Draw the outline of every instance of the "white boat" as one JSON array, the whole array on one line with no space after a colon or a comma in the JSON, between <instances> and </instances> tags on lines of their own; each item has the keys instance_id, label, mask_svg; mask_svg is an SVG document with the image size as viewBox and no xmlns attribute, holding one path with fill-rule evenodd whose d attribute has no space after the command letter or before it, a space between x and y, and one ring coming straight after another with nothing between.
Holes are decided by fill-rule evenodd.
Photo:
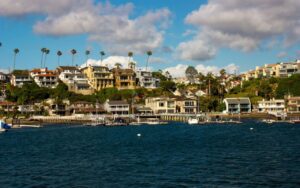
<instances>
[{"instance_id":1,"label":"white boat","mask_svg":"<svg viewBox=\"0 0 300 188\"><path fill-rule=\"evenodd\" d=\"M104 126L105 124L105 119L103 118L96 118L96 119L89 123L84 124L87 126Z\"/></svg>"},{"instance_id":2,"label":"white boat","mask_svg":"<svg viewBox=\"0 0 300 188\"><path fill-rule=\"evenodd\" d=\"M38 128L42 127L42 126L38 124L39 125L34 125L30 124L32 125L28 125L22 124L24 125L20 125L20 128Z\"/></svg>"},{"instance_id":3,"label":"white boat","mask_svg":"<svg viewBox=\"0 0 300 188\"><path fill-rule=\"evenodd\" d=\"M188 124L192 125L199 124L199 122L198 118L194 118L190 117L188 120Z\"/></svg>"},{"instance_id":4,"label":"white boat","mask_svg":"<svg viewBox=\"0 0 300 188\"><path fill-rule=\"evenodd\" d=\"M262 122L270 124L277 122L276 121L272 119L263 119Z\"/></svg>"},{"instance_id":5,"label":"white boat","mask_svg":"<svg viewBox=\"0 0 300 188\"><path fill-rule=\"evenodd\" d=\"M144 123L143 121L144 124L153 125L159 125L168 124L168 122L162 121L161 121L157 118L151 118L147 119Z\"/></svg>"}]
</instances>

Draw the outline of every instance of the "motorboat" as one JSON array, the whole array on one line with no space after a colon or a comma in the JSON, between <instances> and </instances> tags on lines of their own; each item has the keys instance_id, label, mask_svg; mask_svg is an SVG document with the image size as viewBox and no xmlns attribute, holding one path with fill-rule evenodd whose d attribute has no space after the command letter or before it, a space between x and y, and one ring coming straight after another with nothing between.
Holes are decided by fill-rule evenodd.
<instances>
[{"instance_id":1,"label":"motorboat","mask_svg":"<svg viewBox=\"0 0 300 188\"><path fill-rule=\"evenodd\" d=\"M188 120L188 124L191 125L199 124L199 119L198 118L190 117Z\"/></svg>"},{"instance_id":2,"label":"motorboat","mask_svg":"<svg viewBox=\"0 0 300 188\"><path fill-rule=\"evenodd\" d=\"M10 125L6 123L2 120L0 120L0 132L5 132L12 127L10 126L12 125Z\"/></svg>"}]
</instances>

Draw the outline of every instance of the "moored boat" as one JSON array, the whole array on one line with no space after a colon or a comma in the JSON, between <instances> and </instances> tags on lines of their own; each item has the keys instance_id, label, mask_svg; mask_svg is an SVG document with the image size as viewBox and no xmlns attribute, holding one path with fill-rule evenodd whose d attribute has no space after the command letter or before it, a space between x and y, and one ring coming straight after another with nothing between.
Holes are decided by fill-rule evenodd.
<instances>
[{"instance_id":1,"label":"moored boat","mask_svg":"<svg viewBox=\"0 0 300 188\"><path fill-rule=\"evenodd\" d=\"M188 124L191 125L199 124L199 119L197 118L190 117L188 120Z\"/></svg>"}]
</instances>

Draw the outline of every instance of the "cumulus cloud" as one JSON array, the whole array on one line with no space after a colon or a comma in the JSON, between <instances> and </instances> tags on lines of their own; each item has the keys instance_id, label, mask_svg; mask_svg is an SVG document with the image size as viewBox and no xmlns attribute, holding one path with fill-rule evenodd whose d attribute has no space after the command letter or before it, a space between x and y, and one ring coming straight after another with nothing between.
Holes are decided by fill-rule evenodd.
<instances>
[{"instance_id":1,"label":"cumulus cloud","mask_svg":"<svg viewBox=\"0 0 300 188\"><path fill-rule=\"evenodd\" d=\"M195 66L195 68L198 72L203 74L205 75L209 73L216 74L214 75L219 75L219 73L221 69L225 69L227 73L232 74L237 73L237 72L239 68L238 66L234 64L230 64L224 67L211 66L207 66L202 64L199 64ZM172 76L172 77L176 78L181 77L185 77L185 71L189 65L179 64L178 65L164 69L164 71L168 71Z\"/></svg>"},{"instance_id":2,"label":"cumulus cloud","mask_svg":"<svg viewBox=\"0 0 300 188\"><path fill-rule=\"evenodd\" d=\"M283 39L283 45L286 46L292 45L300 41L300 24L299 20L300 14L299 10L300 6L300 2L297 0L289 0L285 1L279 0L255 0L249 1L227 0L209 0L206 5L202 5L199 9L194 11L187 15L185 22L196 27L197 34L195 34L192 40L179 44L178 49L181 58L191 60L199 60L212 58L199 49L199 55L183 55L185 48L180 47L183 45L196 46L203 46L208 44L213 48L217 49L223 47L227 47L247 52L256 49L266 40L277 38L279 39Z\"/></svg>"},{"instance_id":3,"label":"cumulus cloud","mask_svg":"<svg viewBox=\"0 0 300 188\"><path fill-rule=\"evenodd\" d=\"M43 20L39 20L33 27L34 32L42 35L57 36L81 34L88 34L89 40L100 42L108 50L112 53L117 53L129 51L133 51L136 53L143 53L148 50L153 50L161 47L164 37L164 31L170 23L171 16L171 12L166 8L150 11L141 16L132 19L130 16L133 10L134 6L131 2L123 5L115 6L108 2L104 3L93 3L93 0L62 0L58 1L48 0L28 0L24 1L6 0L0 0L0 16L20 16L34 14L42 15L46 16Z\"/></svg>"},{"instance_id":4,"label":"cumulus cloud","mask_svg":"<svg viewBox=\"0 0 300 188\"><path fill-rule=\"evenodd\" d=\"M129 57L125 56L110 56L106 58L101 62L101 60L89 59L83 64L79 67L86 67L86 65L99 66L108 66L110 68L114 68L116 63L120 63L123 68L128 68ZM134 62L138 66L137 61L135 61L132 57L130 61L130 62Z\"/></svg>"}]
</instances>

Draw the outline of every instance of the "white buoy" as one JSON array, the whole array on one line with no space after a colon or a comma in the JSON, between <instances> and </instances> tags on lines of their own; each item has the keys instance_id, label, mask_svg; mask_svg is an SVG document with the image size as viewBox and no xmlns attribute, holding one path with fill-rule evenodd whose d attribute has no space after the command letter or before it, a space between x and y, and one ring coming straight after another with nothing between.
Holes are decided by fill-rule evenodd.
<instances>
[{"instance_id":1,"label":"white buoy","mask_svg":"<svg viewBox=\"0 0 300 188\"><path fill-rule=\"evenodd\" d=\"M251 130L253 130L252 126L250 129Z\"/></svg>"},{"instance_id":2,"label":"white buoy","mask_svg":"<svg viewBox=\"0 0 300 188\"><path fill-rule=\"evenodd\" d=\"M141 134L139 133L136 135L139 137L141 137Z\"/></svg>"}]
</instances>

